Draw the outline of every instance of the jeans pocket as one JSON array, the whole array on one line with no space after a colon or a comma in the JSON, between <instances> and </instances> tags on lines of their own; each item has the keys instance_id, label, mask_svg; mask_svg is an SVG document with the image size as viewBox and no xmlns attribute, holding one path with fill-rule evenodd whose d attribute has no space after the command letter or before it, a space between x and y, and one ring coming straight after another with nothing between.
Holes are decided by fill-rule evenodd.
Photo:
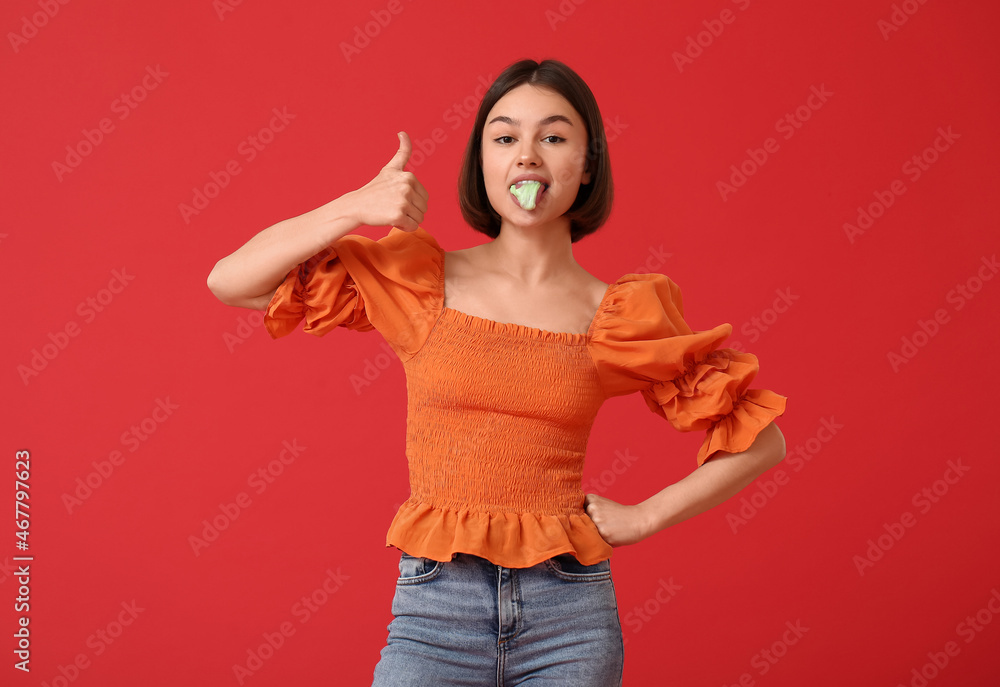
<instances>
[{"instance_id":1,"label":"jeans pocket","mask_svg":"<svg viewBox=\"0 0 1000 687\"><path fill-rule=\"evenodd\" d=\"M584 582L611 580L610 560L606 559L591 565L582 565L572 553L564 553L545 560L546 567L558 578L567 581Z\"/></svg>"},{"instance_id":2,"label":"jeans pocket","mask_svg":"<svg viewBox=\"0 0 1000 687\"><path fill-rule=\"evenodd\" d=\"M422 584L434 579L439 575L443 567L443 563L429 558L412 556L404 552L401 552L399 564L399 577L397 581L397 586Z\"/></svg>"}]
</instances>

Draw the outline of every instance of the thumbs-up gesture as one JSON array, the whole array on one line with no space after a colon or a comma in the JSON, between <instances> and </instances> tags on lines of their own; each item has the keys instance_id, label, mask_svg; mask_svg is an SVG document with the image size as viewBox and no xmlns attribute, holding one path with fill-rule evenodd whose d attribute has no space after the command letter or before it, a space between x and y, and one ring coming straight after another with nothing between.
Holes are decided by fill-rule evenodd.
<instances>
[{"instance_id":1,"label":"thumbs-up gesture","mask_svg":"<svg viewBox=\"0 0 1000 687\"><path fill-rule=\"evenodd\" d=\"M391 160L386 164L375 178L363 187L350 193L353 213L359 223L371 226L394 226L406 231L415 231L422 221L427 210L428 193L412 172L403 171L412 151L412 145L406 132L399 132L399 148Z\"/></svg>"}]
</instances>

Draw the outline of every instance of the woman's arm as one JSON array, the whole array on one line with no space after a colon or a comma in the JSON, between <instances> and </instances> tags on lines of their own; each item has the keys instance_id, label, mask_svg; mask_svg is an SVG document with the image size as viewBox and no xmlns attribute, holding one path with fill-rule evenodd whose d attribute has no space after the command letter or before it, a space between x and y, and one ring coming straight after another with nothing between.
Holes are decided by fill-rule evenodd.
<instances>
[{"instance_id":1,"label":"woman's arm","mask_svg":"<svg viewBox=\"0 0 1000 687\"><path fill-rule=\"evenodd\" d=\"M303 215L282 221L260 232L232 254L219 260L207 278L207 284L212 293L226 305L258 309L263 309L290 270L360 225L353 217L348 206L349 198L345 195Z\"/></svg>"},{"instance_id":2,"label":"woman's arm","mask_svg":"<svg viewBox=\"0 0 1000 687\"><path fill-rule=\"evenodd\" d=\"M585 508L604 539L613 546L632 544L705 511L727 500L750 484L759 476L782 460L786 450L783 436L776 424L771 423L758 434L753 443L746 451L731 454L719 453L687 476L637 505L627 506L594 494L586 495Z\"/></svg>"},{"instance_id":3,"label":"woman's arm","mask_svg":"<svg viewBox=\"0 0 1000 687\"><path fill-rule=\"evenodd\" d=\"M403 171L413 148L406 132L399 132L400 147L392 159L371 182L360 189L348 193L316 209L296 217L282 221L260 232L232 254L219 260L208 277L208 287L219 300L228 305L258 309L264 309L280 284L292 268L323 250L335 241L362 225L379 226L395 226L408 231L414 231L423 220L427 207L428 193L412 173Z\"/></svg>"}]
</instances>

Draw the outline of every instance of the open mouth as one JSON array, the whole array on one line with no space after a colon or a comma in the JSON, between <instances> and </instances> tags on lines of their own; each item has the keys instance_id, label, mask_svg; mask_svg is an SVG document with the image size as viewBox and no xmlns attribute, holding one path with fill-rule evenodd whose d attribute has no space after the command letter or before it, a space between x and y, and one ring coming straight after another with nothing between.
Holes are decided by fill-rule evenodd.
<instances>
[{"instance_id":1,"label":"open mouth","mask_svg":"<svg viewBox=\"0 0 1000 687\"><path fill-rule=\"evenodd\" d=\"M535 208L541 197L547 189L547 185L543 182L536 180L522 180L510 186L510 193L514 196L520 207L526 210L531 210Z\"/></svg>"}]
</instances>

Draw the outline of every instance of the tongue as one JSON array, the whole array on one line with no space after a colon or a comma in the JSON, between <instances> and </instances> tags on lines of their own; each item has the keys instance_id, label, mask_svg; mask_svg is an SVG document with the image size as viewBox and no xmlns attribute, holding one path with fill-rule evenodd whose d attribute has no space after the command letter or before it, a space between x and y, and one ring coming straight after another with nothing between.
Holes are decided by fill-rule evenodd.
<instances>
[{"instance_id":1,"label":"tongue","mask_svg":"<svg viewBox=\"0 0 1000 687\"><path fill-rule=\"evenodd\" d=\"M537 181L526 181L520 187L515 184L510 187L510 191L515 197L522 208L527 210L531 210L535 208L536 199L541 187L541 183Z\"/></svg>"}]
</instances>

